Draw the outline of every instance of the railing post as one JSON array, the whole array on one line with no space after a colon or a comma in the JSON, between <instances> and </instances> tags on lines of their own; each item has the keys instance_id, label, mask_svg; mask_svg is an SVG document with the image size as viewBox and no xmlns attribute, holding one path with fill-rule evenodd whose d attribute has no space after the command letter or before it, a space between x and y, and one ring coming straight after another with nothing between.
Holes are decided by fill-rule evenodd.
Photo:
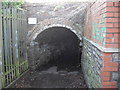
<instances>
[{"instance_id":1,"label":"railing post","mask_svg":"<svg viewBox=\"0 0 120 90\"><path fill-rule=\"evenodd\" d=\"M2 72L3 74L2 69L2 58L3 60L2 55L3 43L2 30L2 2L0 2L0 90L2 89Z\"/></svg>"}]
</instances>

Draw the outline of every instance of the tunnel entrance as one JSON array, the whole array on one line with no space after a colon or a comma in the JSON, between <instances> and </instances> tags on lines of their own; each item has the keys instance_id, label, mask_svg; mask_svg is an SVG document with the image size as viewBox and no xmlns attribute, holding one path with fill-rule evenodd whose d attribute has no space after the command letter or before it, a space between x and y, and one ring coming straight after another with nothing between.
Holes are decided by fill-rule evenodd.
<instances>
[{"instance_id":1,"label":"tunnel entrance","mask_svg":"<svg viewBox=\"0 0 120 90\"><path fill-rule=\"evenodd\" d=\"M14 84L10 87L15 88L37 88L85 88L87 87L84 78L84 76L80 67L81 57L81 49L79 46L80 41L76 34L70 30L64 27L53 27L49 28L44 30L44 31L37 35L36 39L34 41L36 42L33 44L34 48L31 52L32 53L31 55L35 54L34 55L34 59L30 59L33 60L29 62L35 61L35 64L34 62L33 66L36 66L36 68L37 69L33 70L32 69L22 77ZM31 66L33 65L29 65L29 67L33 67Z\"/></svg>"},{"instance_id":2,"label":"tunnel entrance","mask_svg":"<svg viewBox=\"0 0 120 90\"><path fill-rule=\"evenodd\" d=\"M53 27L49 28L40 33L35 40L35 42L38 42L39 46L39 57L36 58L39 60L44 61L44 63L41 67L41 63L36 69L37 70L41 70L42 68L43 67L47 69L48 67L53 66L57 66L58 70L62 69L66 69L70 70L75 69L75 67L80 65L81 52L81 48L79 46L80 41L78 37L71 31L68 29L64 27Z\"/></svg>"}]
</instances>

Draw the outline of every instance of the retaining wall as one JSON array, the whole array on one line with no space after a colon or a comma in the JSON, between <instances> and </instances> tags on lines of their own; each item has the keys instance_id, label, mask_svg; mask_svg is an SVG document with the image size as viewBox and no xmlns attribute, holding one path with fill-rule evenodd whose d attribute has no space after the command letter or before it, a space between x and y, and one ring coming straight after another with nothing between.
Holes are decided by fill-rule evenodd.
<instances>
[{"instance_id":1,"label":"retaining wall","mask_svg":"<svg viewBox=\"0 0 120 90\"><path fill-rule=\"evenodd\" d=\"M100 88L98 87L105 88L119 88L120 86L120 78L119 80L120 73L119 69L120 63L120 4L119 0L101 0L103 1L98 0L97 1L93 3L89 8L88 6L87 13L85 19L84 35L83 42L83 51L82 60L83 72L84 72L87 85L92 88Z\"/></svg>"}]
</instances>

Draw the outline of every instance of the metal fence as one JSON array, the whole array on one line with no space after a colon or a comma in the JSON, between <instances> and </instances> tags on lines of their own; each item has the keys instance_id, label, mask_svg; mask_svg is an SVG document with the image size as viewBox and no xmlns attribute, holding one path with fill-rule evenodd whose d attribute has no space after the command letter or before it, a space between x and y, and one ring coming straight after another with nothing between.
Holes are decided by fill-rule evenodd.
<instances>
[{"instance_id":1,"label":"metal fence","mask_svg":"<svg viewBox=\"0 0 120 90\"><path fill-rule=\"evenodd\" d=\"M9 85L15 80L19 77L28 69L27 54L27 47L26 42L27 30L26 32L27 26L27 22L25 14L25 11L21 9L19 9L15 7L15 3L8 3L0 2L0 88L3 88Z\"/></svg>"}]
</instances>

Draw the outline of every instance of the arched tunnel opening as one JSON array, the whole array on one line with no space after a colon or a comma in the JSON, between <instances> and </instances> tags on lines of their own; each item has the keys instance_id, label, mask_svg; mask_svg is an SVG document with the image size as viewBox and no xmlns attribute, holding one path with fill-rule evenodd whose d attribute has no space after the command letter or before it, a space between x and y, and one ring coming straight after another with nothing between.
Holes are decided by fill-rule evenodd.
<instances>
[{"instance_id":1,"label":"arched tunnel opening","mask_svg":"<svg viewBox=\"0 0 120 90\"><path fill-rule=\"evenodd\" d=\"M11 87L19 88L17 87L32 88L85 88L87 87L84 78L84 76L80 67L81 61L81 48L79 45L81 41L80 40L74 32L67 28L66 27L54 26L55 27L51 27L44 30L35 37L33 38L35 38L30 45L29 51L30 50L29 55L30 53L28 60L29 58L29 68L30 68L29 72L24 75L20 80Z\"/></svg>"},{"instance_id":2,"label":"arched tunnel opening","mask_svg":"<svg viewBox=\"0 0 120 90\"><path fill-rule=\"evenodd\" d=\"M78 68L76 67L80 67L81 57L81 47L79 46L80 40L75 33L68 29L69 28L61 27L53 27L49 28L43 31L36 37L35 42L38 42L39 52L38 56L35 55L36 58L34 59L40 60L40 64L41 62L41 61L45 63L43 64L42 65L37 63L38 64L38 68L37 66L36 70L41 70L46 68L46 69L52 66L57 66L58 71L59 70L64 69L70 71L68 70L73 70Z\"/></svg>"}]
</instances>

